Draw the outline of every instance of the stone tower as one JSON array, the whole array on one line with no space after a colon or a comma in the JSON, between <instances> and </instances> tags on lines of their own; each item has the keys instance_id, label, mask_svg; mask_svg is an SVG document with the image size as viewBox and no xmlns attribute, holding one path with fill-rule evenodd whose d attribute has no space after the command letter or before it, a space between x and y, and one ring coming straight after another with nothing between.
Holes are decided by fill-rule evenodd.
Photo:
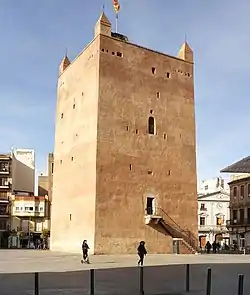
<instances>
[{"instance_id":1,"label":"stone tower","mask_svg":"<svg viewBox=\"0 0 250 295\"><path fill-rule=\"evenodd\" d=\"M185 42L177 58L130 43L127 37L112 32L109 20L103 12L96 25L94 38L73 62L64 59L61 64L59 74L55 137L53 189L51 249L72 252L80 252L82 239L87 239L93 254L135 253L139 240L145 240L149 253L169 253L178 249L184 253L195 251L197 244L196 154L195 139L194 89L193 72L193 54L191 48Z\"/></svg>"}]
</instances>

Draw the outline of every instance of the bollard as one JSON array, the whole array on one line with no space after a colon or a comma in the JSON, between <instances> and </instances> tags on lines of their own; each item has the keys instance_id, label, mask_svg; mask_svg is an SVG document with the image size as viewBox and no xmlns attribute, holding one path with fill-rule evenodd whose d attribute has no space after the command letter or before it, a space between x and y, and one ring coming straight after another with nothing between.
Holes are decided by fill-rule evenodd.
<instances>
[{"instance_id":1,"label":"bollard","mask_svg":"<svg viewBox=\"0 0 250 295\"><path fill-rule=\"evenodd\" d=\"M188 263L186 266L186 292L189 292L190 290L190 266Z\"/></svg>"},{"instance_id":2,"label":"bollard","mask_svg":"<svg viewBox=\"0 0 250 295\"><path fill-rule=\"evenodd\" d=\"M144 295L144 279L143 266L142 266L138 269L140 269L140 295Z\"/></svg>"},{"instance_id":3,"label":"bollard","mask_svg":"<svg viewBox=\"0 0 250 295\"><path fill-rule=\"evenodd\" d=\"M238 285L238 295L243 295L243 285L244 275L240 274L239 276Z\"/></svg>"},{"instance_id":4,"label":"bollard","mask_svg":"<svg viewBox=\"0 0 250 295\"><path fill-rule=\"evenodd\" d=\"M94 295L95 291L95 284L94 279L95 281L94 274L94 269L90 269L90 295Z\"/></svg>"},{"instance_id":5,"label":"bollard","mask_svg":"<svg viewBox=\"0 0 250 295\"><path fill-rule=\"evenodd\" d=\"M36 271L35 274L35 295L39 295L39 275Z\"/></svg>"},{"instance_id":6,"label":"bollard","mask_svg":"<svg viewBox=\"0 0 250 295\"><path fill-rule=\"evenodd\" d=\"M207 273L207 282L206 295L211 295L211 268L208 268Z\"/></svg>"}]
</instances>

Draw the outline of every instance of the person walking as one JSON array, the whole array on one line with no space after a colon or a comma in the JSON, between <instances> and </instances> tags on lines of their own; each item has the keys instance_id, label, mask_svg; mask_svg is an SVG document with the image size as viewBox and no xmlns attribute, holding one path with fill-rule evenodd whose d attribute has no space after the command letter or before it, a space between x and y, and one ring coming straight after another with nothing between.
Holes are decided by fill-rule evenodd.
<instances>
[{"instance_id":1,"label":"person walking","mask_svg":"<svg viewBox=\"0 0 250 295\"><path fill-rule=\"evenodd\" d=\"M207 254L209 254L212 246L210 242L208 240L205 247L206 248Z\"/></svg>"},{"instance_id":2,"label":"person walking","mask_svg":"<svg viewBox=\"0 0 250 295\"><path fill-rule=\"evenodd\" d=\"M82 244L82 248L83 260L82 258L81 263L85 263L89 264L90 262L89 263L89 258L88 253L89 247L87 243L87 240L84 240Z\"/></svg>"},{"instance_id":3,"label":"person walking","mask_svg":"<svg viewBox=\"0 0 250 295\"><path fill-rule=\"evenodd\" d=\"M143 266L144 260L144 256L146 256L147 252L145 246L145 242L143 241L141 241L137 249L138 255L139 256L138 267L139 265Z\"/></svg>"}]
</instances>

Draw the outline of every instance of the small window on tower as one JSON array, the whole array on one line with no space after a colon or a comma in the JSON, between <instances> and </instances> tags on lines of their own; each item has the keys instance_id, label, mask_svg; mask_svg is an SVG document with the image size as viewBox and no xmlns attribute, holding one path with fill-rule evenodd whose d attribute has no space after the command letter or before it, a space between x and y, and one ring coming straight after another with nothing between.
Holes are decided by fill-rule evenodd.
<instances>
[{"instance_id":1,"label":"small window on tower","mask_svg":"<svg viewBox=\"0 0 250 295\"><path fill-rule=\"evenodd\" d=\"M155 74L156 72L156 68L154 67L152 67L152 74Z\"/></svg>"},{"instance_id":2,"label":"small window on tower","mask_svg":"<svg viewBox=\"0 0 250 295\"><path fill-rule=\"evenodd\" d=\"M62 160L60 160L60 164L62 164Z\"/></svg>"},{"instance_id":3,"label":"small window on tower","mask_svg":"<svg viewBox=\"0 0 250 295\"><path fill-rule=\"evenodd\" d=\"M156 94L157 98L160 98L160 92L157 92Z\"/></svg>"},{"instance_id":4,"label":"small window on tower","mask_svg":"<svg viewBox=\"0 0 250 295\"><path fill-rule=\"evenodd\" d=\"M138 134L138 129L137 130L136 128L135 133Z\"/></svg>"},{"instance_id":5,"label":"small window on tower","mask_svg":"<svg viewBox=\"0 0 250 295\"><path fill-rule=\"evenodd\" d=\"M154 117L150 116L148 120L148 133L152 135L155 135L155 121Z\"/></svg>"},{"instance_id":6,"label":"small window on tower","mask_svg":"<svg viewBox=\"0 0 250 295\"><path fill-rule=\"evenodd\" d=\"M112 55L115 55L114 51L113 53L112 51Z\"/></svg>"},{"instance_id":7,"label":"small window on tower","mask_svg":"<svg viewBox=\"0 0 250 295\"><path fill-rule=\"evenodd\" d=\"M163 137L165 140L167 138L167 134L164 134Z\"/></svg>"},{"instance_id":8,"label":"small window on tower","mask_svg":"<svg viewBox=\"0 0 250 295\"><path fill-rule=\"evenodd\" d=\"M73 104L73 109L75 109L75 104Z\"/></svg>"},{"instance_id":9,"label":"small window on tower","mask_svg":"<svg viewBox=\"0 0 250 295\"><path fill-rule=\"evenodd\" d=\"M168 71L166 74L167 79L168 78L170 78L170 73Z\"/></svg>"},{"instance_id":10,"label":"small window on tower","mask_svg":"<svg viewBox=\"0 0 250 295\"><path fill-rule=\"evenodd\" d=\"M129 167L130 171L132 171L132 164L130 164Z\"/></svg>"},{"instance_id":11,"label":"small window on tower","mask_svg":"<svg viewBox=\"0 0 250 295\"><path fill-rule=\"evenodd\" d=\"M61 114L61 119L62 119L64 115L63 114L62 112Z\"/></svg>"},{"instance_id":12,"label":"small window on tower","mask_svg":"<svg viewBox=\"0 0 250 295\"><path fill-rule=\"evenodd\" d=\"M121 52L117 52L117 56L119 57L123 57L123 54Z\"/></svg>"}]
</instances>

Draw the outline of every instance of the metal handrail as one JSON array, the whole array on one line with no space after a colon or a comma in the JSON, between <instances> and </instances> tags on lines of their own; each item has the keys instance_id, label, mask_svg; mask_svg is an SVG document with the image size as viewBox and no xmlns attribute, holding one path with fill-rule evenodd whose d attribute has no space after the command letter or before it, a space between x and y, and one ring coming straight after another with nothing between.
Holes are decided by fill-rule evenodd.
<instances>
[{"instance_id":1,"label":"metal handrail","mask_svg":"<svg viewBox=\"0 0 250 295\"><path fill-rule=\"evenodd\" d=\"M194 236L195 235L188 230L189 229L184 229L179 226L173 218L169 216L165 210L159 207L157 207L157 211L160 210L164 215L163 220L165 220L164 216L165 218L166 216L168 220L167 223L167 225L169 220L170 220L172 224L170 224L174 229L175 230L180 233L181 237L191 246L196 250L198 249L198 239Z\"/></svg>"}]
</instances>

